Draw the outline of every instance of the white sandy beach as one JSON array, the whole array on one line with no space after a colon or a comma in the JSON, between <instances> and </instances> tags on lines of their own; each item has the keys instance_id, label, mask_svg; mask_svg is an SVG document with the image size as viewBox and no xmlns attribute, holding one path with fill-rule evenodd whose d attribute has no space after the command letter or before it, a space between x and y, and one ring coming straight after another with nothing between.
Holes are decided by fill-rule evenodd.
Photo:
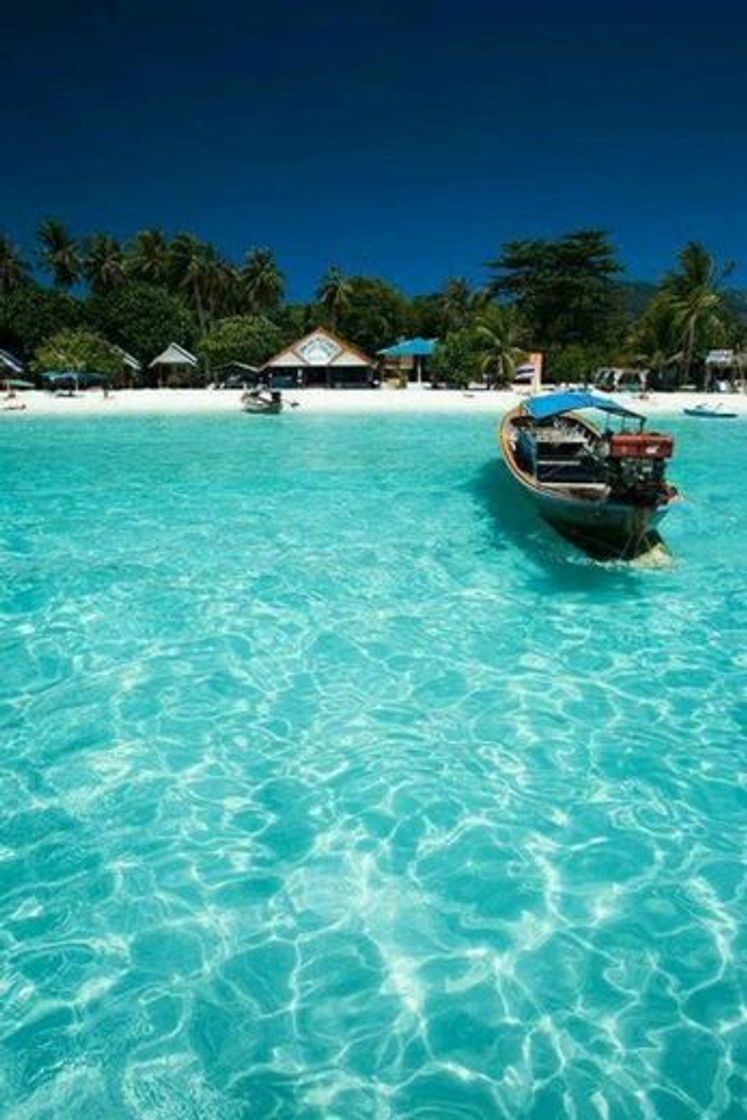
<instances>
[{"instance_id":1,"label":"white sandy beach","mask_svg":"<svg viewBox=\"0 0 747 1120\"><path fill-rule=\"evenodd\" d=\"M27 405L24 411L0 411L7 420L29 416L75 417L100 415L167 414L223 414L240 412L241 390L200 389L156 389L112 391L106 398L100 390L88 390L75 397L57 396L46 392L30 391L18 395L17 401ZM292 412L320 413L485 413L498 416L522 400L523 396L511 391L488 391L432 390L412 387L407 390L360 390L308 389L284 392L285 402L299 404ZM648 416L680 416L684 408L707 402L747 417L747 394L708 394L680 392L653 394L645 400L619 393L615 399ZM0 401L0 409L8 402Z\"/></svg>"}]
</instances>

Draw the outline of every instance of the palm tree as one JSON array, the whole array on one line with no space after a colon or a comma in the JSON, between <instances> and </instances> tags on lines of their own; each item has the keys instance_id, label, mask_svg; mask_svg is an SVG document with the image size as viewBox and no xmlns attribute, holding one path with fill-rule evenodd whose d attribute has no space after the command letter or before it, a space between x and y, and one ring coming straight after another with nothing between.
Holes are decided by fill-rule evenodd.
<instances>
[{"instance_id":1,"label":"palm tree","mask_svg":"<svg viewBox=\"0 0 747 1120\"><path fill-rule=\"evenodd\" d=\"M69 289L79 279L80 273L79 247L76 241L62 223L55 219L50 218L43 221L37 230L37 237L40 245L39 256L42 266L50 273L57 288Z\"/></svg>"},{"instance_id":2,"label":"palm tree","mask_svg":"<svg viewBox=\"0 0 747 1120\"><path fill-rule=\"evenodd\" d=\"M208 311L208 318L212 321L229 317L241 313L242 309L242 278L238 269L228 261L218 258L212 268L208 269L206 289L206 300Z\"/></svg>"},{"instance_id":3,"label":"palm tree","mask_svg":"<svg viewBox=\"0 0 747 1120\"><path fill-rule=\"evenodd\" d=\"M28 266L21 256L19 251L6 235L0 233L0 292L7 293L26 282L28 278Z\"/></svg>"},{"instance_id":4,"label":"palm tree","mask_svg":"<svg viewBox=\"0 0 747 1120\"><path fill-rule=\"evenodd\" d=\"M271 251L267 249L255 248L248 254L241 274L248 306L252 313L270 313L278 308L284 293L284 278Z\"/></svg>"},{"instance_id":5,"label":"palm tree","mask_svg":"<svg viewBox=\"0 0 747 1120\"><path fill-rule=\"evenodd\" d=\"M329 268L322 278L318 286L316 295L318 300L330 318L332 327L336 329L338 322L350 307L353 291L351 282L338 267L333 265Z\"/></svg>"},{"instance_id":6,"label":"palm tree","mask_svg":"<svg viewBox=\"0 0 747 1120\"><path fill-rule=\"evenodd\" d=\"M523 328L514 307L497 305L489 309L476 323L475 330L478 337L481 354L480 362L481 370L488 380L497 386L506 384L513 380L518 363L525 358L526 353L522 346Z\"/></svg>"},{"instance_id":7,"label":"palm tree","mask_svg":"<svg viewBox=\"0 0 747 1120\"><path fill-rule=\"evenodd\" d=\"M723 279L730 270L730 265L718 273L713 259L704 246L696 242L689 242L679 255L679 269L668 276L662 286L662 292L672 311L680 336L682 348L682 371L686 381L689 377L697 346L703 349L711 342L723 335L725 330L725 308L720 286Z\"/></svg>"},{"instance_id":8,"label":"palm tree","mask_svg":"<svg viewBox=\"0 0 747 1120\"><path fill-rule=\"evenodd\" d=\"M467 280L462 277L451 277L446 281L440 294L441 310L447 332L461 329L467 325L472 313L474 295Z\"/></svg>"},{"instance_id":9,"label":"palm tree","mask_svg":"<svg viewBox=\"0 0 747 1120\"><path fill-rule=\"evenodd\" d=\"M201 333L205 332L209 320L213 317L217 294L223 277L222 270L224 266L212 245L201 241L190 234L182 233L175 236L169 247L170 278L177 289L184 292L190 305L196 314Z\"/></svg>"},{"instance_id":10,"label":"palm tree","mask_svg":"<svg viewBox=\"0 0 747 1120\"><path fill-rule=\"evenodd\" d=\"M135 279L154 284L162 284L167 282L169 274L169 245L163 232L157 228L149 228L138 232L128 246L127 255L128 270Z\"/></svg>"},{"instance_id":11,"label":"palm tree","mask_svg":"<svg viewBox=\"0 0 747 1120\"><path fill-rule=\"evenodd\" d=\"M636 365L656 374L660 374L672 369L684 359L681 347L681 328L671 299L665 292L659 292L648 304L631 334L627 348Z\"/></svg>"},{"instance_id":12,"label":"palm tree","mask_svg":"<svg viewBox=\"0 0 747 1120\"><path fill-rule=\"evenodd\" d=\"M470 309L475 315L484 314L493 304L493 296L490 285L484 285L473 290L470 296Z\"/></svg>"},{"instance_id":13,"label":"palm tree","mask_svg":"<svg viewBox=\"0 0 747 1120\"><path fill-rule=\"evenodd\" d=\"M99 233L94 235L87 241L83 261L83 271L91 289L96 294L102 294L113 290L122 284L126 277L125 257L119 242L108 234Z\"/></svg>"}]
</instances>

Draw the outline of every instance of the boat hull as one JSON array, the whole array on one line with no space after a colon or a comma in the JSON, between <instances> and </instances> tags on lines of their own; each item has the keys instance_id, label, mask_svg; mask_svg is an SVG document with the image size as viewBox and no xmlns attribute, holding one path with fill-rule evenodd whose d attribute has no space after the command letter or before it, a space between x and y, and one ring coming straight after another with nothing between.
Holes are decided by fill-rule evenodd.
<instances>
[{"instance_id":1,"label":"boat hull","mask_svg":"<svg viewBox=\"0 0 747 1120\"><path fill-rule=\"evenodd\" d=\"M656 527L668 511L668 505L655 507L635 506L607 501L579 500L524 488L542 518L564 537L594 557L601 559L635 559L663 543Z\"/></svg>"},{"instance_id":2,"label":"boat hull","mask_svg":"<svg viewBox=\"0 0 747 1120\"><path fill-rule=\"evenodd\" d=\"M278 404L266 404L246 403L242 405L242 410L247 413L259 415L262 414L274 415L279 414L282 410L282 403Z\"/></svg>"},{"instance_id":3,"label":"boat hull","mask_svg":"<svg viewBox=\"0 0 747 1120\"><path fill-rule=\"evenodd\" d=\"M709 411L697 408L683 408L684 415L701 419L733 419L739 415L735 412L721 411L715 410Z\"/></svg>"}]
</instances>

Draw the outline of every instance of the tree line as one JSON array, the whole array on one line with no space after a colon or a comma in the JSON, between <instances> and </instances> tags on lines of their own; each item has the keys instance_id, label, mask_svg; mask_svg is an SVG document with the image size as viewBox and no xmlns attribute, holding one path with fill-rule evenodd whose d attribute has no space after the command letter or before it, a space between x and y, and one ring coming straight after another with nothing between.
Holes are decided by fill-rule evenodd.
<instances>
[{"instance_id":1,"label":"tree line","mask_svg":"<svg viewBox=\"0 0 747 1120\"><path fill-rule=\"evenodd\" d=\"M7 235L0 234L0 347L15 352L34 368L77 368L116 373L121 367L120 347L145 364L174 340L196 352L207 372L233 360L260 366L281 347L319 325L326 325L371 355L405 335L440 339L432 370L438 379L458 384L481 378L495 385L509 381L526 351L544 351L547 375L558 382L584 379L598 366L623 365L649 369L653 381L675 385L702 377L704 356L713 347L741 350L745 344L746 300L726 287L729 269L718 265L704 246L691 241L657 285L628 283L614 245L602 230L579 230L555 239L509 240L486 265L486 279L480 286L452 276L435 292L408 297L383 278L347 274L331 265L319 280L312 301L288 303L284 275L273 253L265 248L250 249L241 262L230 261L212 245L187 232L168 237L159 228L140 230L125 245L106 232L78 239L59 220L47 219L39 225L33 262L26 259ZM40 269L47 283L35 278Z\"/></svg>"}]
</instances>

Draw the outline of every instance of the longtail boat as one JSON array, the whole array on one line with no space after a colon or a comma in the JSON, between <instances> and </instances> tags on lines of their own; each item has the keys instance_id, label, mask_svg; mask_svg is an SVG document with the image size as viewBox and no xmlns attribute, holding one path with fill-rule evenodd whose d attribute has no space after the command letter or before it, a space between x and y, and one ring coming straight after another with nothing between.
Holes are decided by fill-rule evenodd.
<instances>
[{"instance_id":1,"label":"longtail boat","mask_svg":"<svg viewBox=\"0 0 747 1120\"><path fill-rule=\"evenodd\" d=\"M499 443L509 472L536 506L541 517L567 539L599 559L635 559L664 544L656 527L679 496L675 487L666 481L666 466L673 453L674 440L667 434L645 430L645 417L611 399L589 392L560 392L530 398L505 416L499 428ZM592 409L604 414L606 421L602 428L580 413ZM612 417L619 426L613 430Z\"/></svg>"}]
</instances>

